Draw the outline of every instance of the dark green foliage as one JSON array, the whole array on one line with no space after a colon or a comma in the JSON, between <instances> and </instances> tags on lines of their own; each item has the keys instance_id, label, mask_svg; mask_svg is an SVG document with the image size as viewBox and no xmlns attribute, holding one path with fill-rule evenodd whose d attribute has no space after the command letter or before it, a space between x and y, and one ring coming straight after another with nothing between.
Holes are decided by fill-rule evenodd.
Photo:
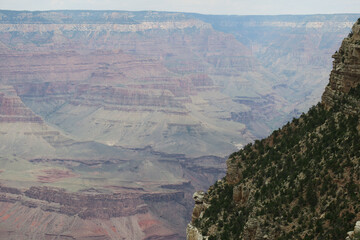
<instances>
[{"instance_id":1,"label":"dark green foliage","mask_svg":"<svg viewBox=\"0 0 360 240\"><path fill-rule=\"evenodd\" d=\"M348 94L351 96L358 98L360 98L360 85L356 86L358 87L352 88L351 88Z\"/></svg>"},{"instance_id":2,"label":"dark green foliage","mask_svg":"<svg viewBox=\"0 0 360 240\"><path fill-rule=\"evenodd\" d=\"M217 237L213 235L212 235L207 239L210 240L217 240Z\"/></svg>"},{"instance_id":3,"label":"dark green foliage","mask_svg":"<svg viewBox=\"0 0 360 240\"><path fill-rule=\"evenodd\" d=\"M277 239L345 239L347 231L351 230L356 218L353 210L348 207L353 206L359 209L360 189L359 185L360 173L353 169L358 169L360 162L359 126L359 115L343 112L343 106L356 106L360 101L360 86L350 90L349 95L345 97L330 110L326 110L321 104L316 105L298 119L294 119L281 129L275 131L266 139L246 145L244 149L231 155L236 166L241 169L242 179L238 184L231 185L224 182L213 187L209 195L212 204L205 212L205 221L201 224L207 228L216 223L219 234L210 239L241 239L245 224L251 213L260 219L266 220L262 229L270 229L278 235ZM253 190L246 205L239 206L232 201L233 187L237 185L250 185Z\"/></svg>"},{"instance_id":4,"label":"dark green foliage","mask_svg":"<svg viewBox=\"0 0 360 240\"><path fill-rule=\"evenodd\" d=\"M306 194L307 203L313 208L317 205L318 201L317 197L316 192L312 186L311 188L311 184L307 189Z\"/></svg>"},{"instance_id":5,"label":"dark green foliage","mask_svg":"<svg viewBox=\"0 0 360 240\"><path fill-rule=\"evenodd\" d=\"M227 184L218 189L217 187L216 191L217 197L212 199L210 203L211 203L211 205L207 210L204 215L204 217L209 219L210 223L215 223L218 219L220 213L221 213L222 209L230 209L233 207L232 204L233 186Z\"/></svg>"}]
</instances>

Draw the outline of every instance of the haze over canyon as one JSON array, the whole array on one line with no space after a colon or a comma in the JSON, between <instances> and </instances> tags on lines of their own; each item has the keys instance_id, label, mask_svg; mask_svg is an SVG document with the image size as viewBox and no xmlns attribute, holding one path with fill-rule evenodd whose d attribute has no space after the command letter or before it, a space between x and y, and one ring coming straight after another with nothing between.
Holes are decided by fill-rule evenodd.
<instances>
[{"instance_id":1,"label":"haze over canyon","mask_svg":"<svg viewBox=\"0 0 360 240\"><path fill-rule=\"evenodd\" d=\"M331 66L331 56L358 17L354 14L296 16L216 16L182 13L157 12L91 11L58 11L34 12L1 10L0 16L0 239L184 239L186 226L193 208L192 193L196 190L204 190L225 174L225 158L253 140L266 136L272 131L318 102L327 82Z\"/></svg>"}]
</instances>

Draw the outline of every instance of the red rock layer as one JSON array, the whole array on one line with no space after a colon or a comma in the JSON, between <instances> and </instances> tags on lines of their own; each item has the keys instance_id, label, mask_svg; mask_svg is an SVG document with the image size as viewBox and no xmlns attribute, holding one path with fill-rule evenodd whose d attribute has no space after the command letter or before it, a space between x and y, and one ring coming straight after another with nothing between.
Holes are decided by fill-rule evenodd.
<instances>
[{"instance_id":1,"label":"red rock layer","mask_svg":"<svg viewBox=\"0 0 360 240\"><path fill-rule=\"evenodd\" d=\"M183 192L163 193L127 193L101 194L69 193L64 190L56 188L40 187L32 187L23 193L25 196L31 199L46 201L50 203L56 203L60 204L58 211L61 213L69 215L77 215L80 217L85 219L90 218L95 218L108 219L112 217L129 216L148 212L149 210L145 202L150 201L158 202L161 201L171 201L183 198ZM31 204L36 204L36 200L35 202Z\"/></svg>"},{"instance_id":2,"label":"red rock layer","mask_svg":"<svg viewBox=\"0 0 360 240\"><path fill-rule=\"evenodd\" d=\"M0 86L0 122L32 122L43 123L42 119L34 114L30 109L26 107L18 96L13 88L9 86Z\"/></svg>"},{"instance_id":3,"label":"red rock layer","mask_svg":"<svg viewBox=\"0 0 360 240\"><path fill-rule=\"evenodd\" d=\"M39 239L56 239L56 237L63 239L151 239L179 239L179 235L174 231L167 227L167 223L153 215L146 203L154 203L179 201L184 198L183 192L161 193L143 193L139 192L104 194L95 192L71 193L59 188L41 187L32 187L25 191L10 187L0 186L0 239L26 239L30 236Z\"/></svg>"},{"instance_id":4,"label":"red rock layer","mask_svg":"<svg viewBox=\"0 0 360 240\"><path fill-rule=\"evenodd\" d=\"M158 220L153 215L149 213L126 217L119 217L108 219L83 219L77 216L70 216L55 212L44 211L43 209L21 205L18 203L0 202L0 239L19 240L37 239L38 240L53 240L57 239L68 240L94 240L117 240L122 239L151 240L158 240L163 239L172 240L179 239L179 236L169 229L165 227L163 223Z\"/></svg>"}]
</instances>

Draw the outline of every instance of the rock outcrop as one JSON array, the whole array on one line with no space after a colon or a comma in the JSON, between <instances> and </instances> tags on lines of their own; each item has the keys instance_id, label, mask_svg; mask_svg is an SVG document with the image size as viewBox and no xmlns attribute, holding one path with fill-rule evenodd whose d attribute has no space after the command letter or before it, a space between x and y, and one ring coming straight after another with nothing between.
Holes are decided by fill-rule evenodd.
<instances>
[{"instance_id":1,"label":"rock outcrop","mask_svg":"<svg viewBox=\"0 0 360 240\"><path fill-rule=\"evenodd\" d=\"M346 239L347 240L356 240L360 239L360 221L357 221L356 223L353 231L350 231L346 234L348 235Z\"/></svg>"},{"instance_id":2,"label":"rock outcrop","mask_svg":"<svg viewBox=\"0 0 360 240\"><path fill-rule=\"evenodd\" d=\"M199 219L203 217L204 212L209 205L208 203L204 202L205 193L201 191L200 191L193 193L193 198L195 202L195 205L193 210L191 223L189 223L186 232L186 236L188 240L200 240L207 239L206 237L202 236L202 234L199 230L199 229L194 226L195 222L199 220Z\"/></svg>"},{"instance_id":3,"label":"rock outcrop","mask_svg":"<svg viewBox=\"0 0 360 240\"><path fill-rule=\"evenodd\" d=\"M322 97L322 103L328 108L333 107L337 101L341 100L344 94L348 94L352 88L356 88L359 83L360 75L360 71L359 67L360 61L360 24L355 24L352 28L351 32L348 37L344 39L340 48L333 56L334 60L333 65L333 69L331 72L329 84L328 84Z\"/></svg>"},{"instance_id":4,"label":"rock outcrop","mask_svg":"<svg viewBox=\"0 0 360 240\"><path fill-rule=\"evenodd\" d=\"M187 240L207 240L208 238L208 236L205 236L205 237L200 233L198 228L194 227L190 222L189 225L187 227L187 233L186 237L187 235Z\"/></svg>"}]
</instances>

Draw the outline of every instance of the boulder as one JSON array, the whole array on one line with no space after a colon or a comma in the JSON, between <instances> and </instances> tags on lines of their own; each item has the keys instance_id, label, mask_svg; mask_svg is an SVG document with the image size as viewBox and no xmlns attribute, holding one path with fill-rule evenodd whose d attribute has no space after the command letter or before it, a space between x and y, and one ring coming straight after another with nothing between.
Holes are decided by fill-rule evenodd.
<instances>
[{"instance_id":1,"label":"boulder","mask_svg":"<svg viewBox=\"0 0 360 240\"><path fill-rule=\"evenodd\" d=\"M198 191L193 194L193 198L195 202L195 204L202 204L203 202L203 201L205 194L203 191Z\"/></svg>"}]
</instances>

